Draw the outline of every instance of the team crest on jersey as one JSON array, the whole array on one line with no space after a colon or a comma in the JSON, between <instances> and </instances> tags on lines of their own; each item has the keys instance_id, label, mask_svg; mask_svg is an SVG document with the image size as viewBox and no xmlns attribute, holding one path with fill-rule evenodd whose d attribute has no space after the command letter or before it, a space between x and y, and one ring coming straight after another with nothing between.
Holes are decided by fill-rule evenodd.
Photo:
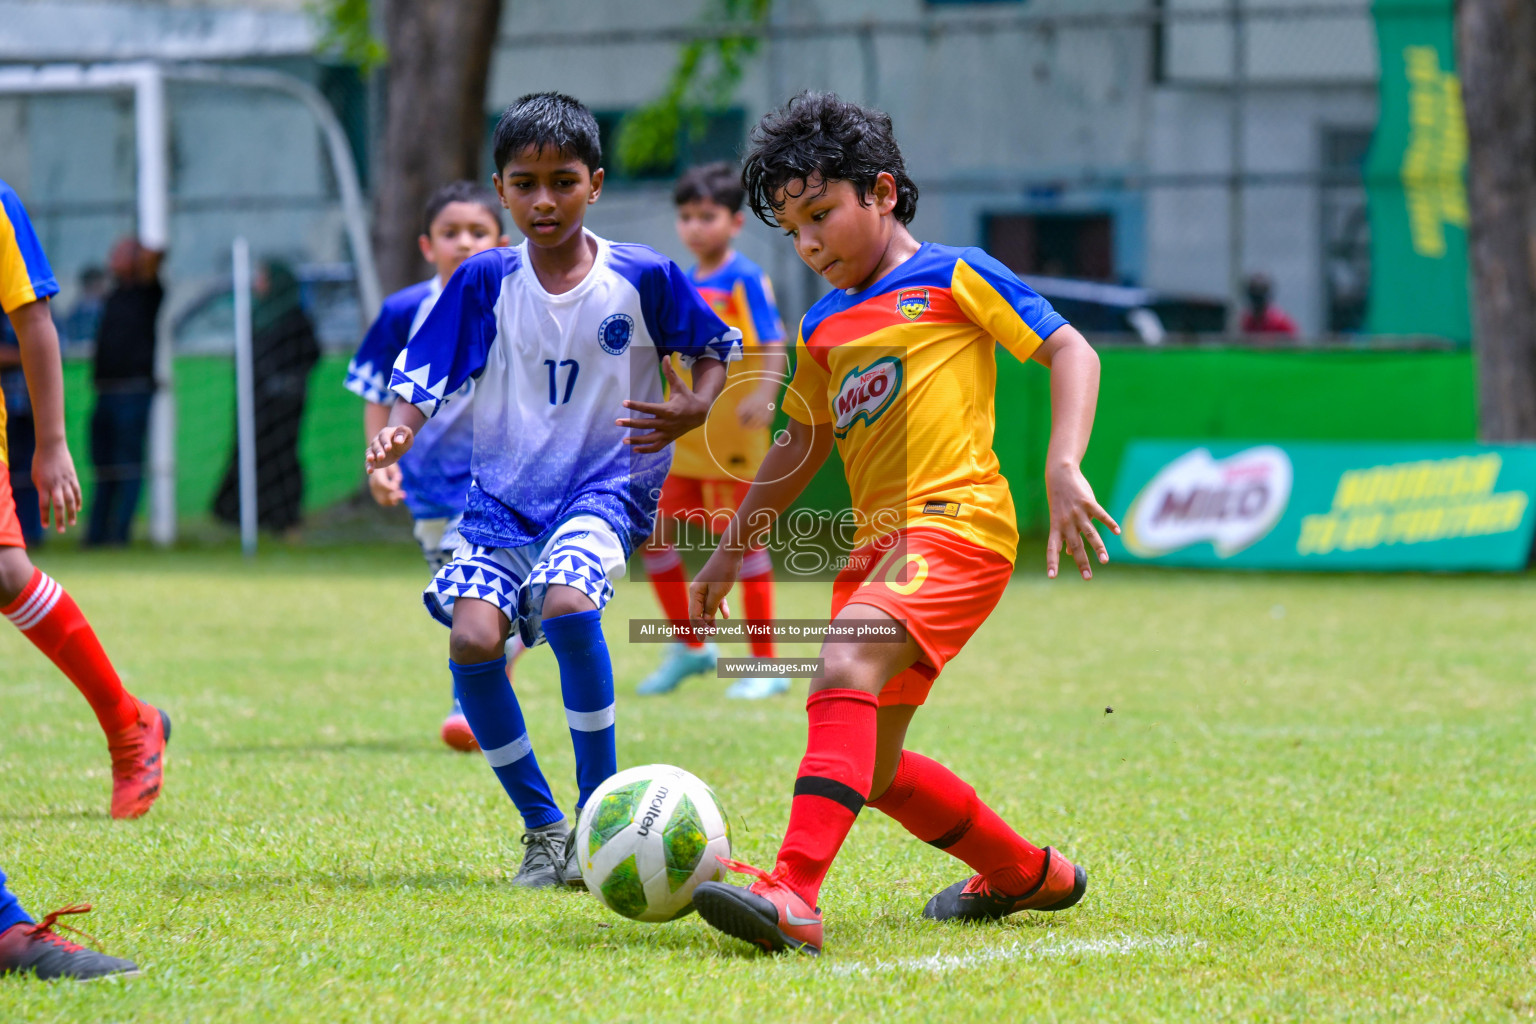
<instances>
[{"instance_id":1,"label":"team crest on jersey","mask_svg":"<svg viewBox=\"0 0 1536 1024\"><path fill-rule=\"evenodd\" d=\"M603 320L599 329L599 344L604 351L616 356L622 354L628 347L633 337L634 329L634 320L626 314L616 313Z\"/></svg>"},{"instance_id":2,"label":"team crest on jersey","mask_svg":"<svg viewBox=\"0 0 1536 1024\"><path fill-rule=\"evenodd\" d=\"M898 311L909 321L916 321L931 308L928 289L924 288L914 288L898 291L896 295L896 303Z\"/></svg>"},{"instance_id":3,"label":"team crest on jersey","mask_svg":"<svg viewBox=\"0 0 1536 1024\"><path fill-rule=\"evenodd\" d=\"M867 370L856 367L845 376L834 402L834 436L844 438L855 423L861 420L870 426L885 412L901 389L903 371L900 360L893 356L878 359Z\"/></svg>"}]
</instances>

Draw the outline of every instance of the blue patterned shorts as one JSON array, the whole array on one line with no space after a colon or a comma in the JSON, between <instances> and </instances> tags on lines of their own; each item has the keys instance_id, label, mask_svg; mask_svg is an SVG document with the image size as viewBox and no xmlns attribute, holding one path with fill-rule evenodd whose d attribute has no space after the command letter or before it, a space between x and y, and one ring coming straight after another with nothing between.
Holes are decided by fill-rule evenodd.
<instances>
[{"instance_id":1,"label":"blue patterned shorts","mask_svg":"<svg viewBox=\"0 0 1536 1024\"><path fill-rule=\"evenodd\" d=\"M453 602L460 596L488 601L501 609L528 648L543 642L541 615L545 592L550 585L566 585L583 592L601 610L615 593L611 580L623 573L625 562L624 548L612 527L603 518L578 514L560 525L552 536L542 544L513 548L490 548L463 541L455 552L453 560L438 571L423 593L424 603L434 618L451 627Z\"/></svg>"}]
</instances>

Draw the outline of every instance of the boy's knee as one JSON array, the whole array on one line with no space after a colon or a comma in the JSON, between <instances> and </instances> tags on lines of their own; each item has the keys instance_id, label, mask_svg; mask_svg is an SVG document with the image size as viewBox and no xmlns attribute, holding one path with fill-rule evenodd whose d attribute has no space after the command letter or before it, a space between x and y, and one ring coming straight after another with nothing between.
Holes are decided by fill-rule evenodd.
<instances>
[{"instance_id":1,"label":"boy's knee","mask_svg":"<svg viewBox=\"0 0 1536 1024\"><path fill-rule=\"evenodd\" d=\"M596 605L589 597L574 588L562 585L548 587L542 609L542 618L549 619L565 615L596 610Z\"/></svg>"},{"instance_id":2,"label":"boy's knee","mask_svg":"<svg viewBox=\"0 0 1536 1024\"><path fill-rule=\"evenodd\" d=\"M30 581L34 572L34 568L23 547L0 547L0 606L5 606L15 602Z\"/></svg>"},{"instance_id":3,"label":"boy's knee","mask_svg":"<svg viewBox=\"0 0 1536 1024\"><path fill-rule=\"evenodd\" d=\"M476 626L455 622L450 634L450 659L461 665L476 664L495 660L503 655L505 638L495 635L495 631L481 626Z\"/></svg>"},{"instance_id":4,"label":"boy's knee","mask_svg":"<svg viewBox=\"0 0 1536 1024\"><path fill-rule=\"evenodd\" d=\"M879 667L858 656L855 645L829 644L822 651L824 670L822 678L813 682L813 689L853 689L877 695L886 682Z\"/></svg>"}]
</instances>

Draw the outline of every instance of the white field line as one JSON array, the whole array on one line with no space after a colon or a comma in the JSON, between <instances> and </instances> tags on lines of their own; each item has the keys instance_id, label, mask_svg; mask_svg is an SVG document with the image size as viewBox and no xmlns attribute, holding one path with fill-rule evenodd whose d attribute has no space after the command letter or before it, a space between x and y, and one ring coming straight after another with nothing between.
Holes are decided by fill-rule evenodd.
<instances>
[{"instance_id":1,"label":"white field line","mask_svg":"<svg viewBox=\"0 0 1536 1024\"><path fill-rule=\"evenodd\" d=\"M929 956L875 961L871 963L850 962L832 964L832 973L839 976L903 972L945 973L994 963L1089 956L1120 956L1146 950L1170 949L1203 945L1172 936L1162 937L1116 936L1097 939L1076 939L1042 940L1031 943L1016 942L1007 946L958 954L937 953Z\"/></svg>"}]
</instances>

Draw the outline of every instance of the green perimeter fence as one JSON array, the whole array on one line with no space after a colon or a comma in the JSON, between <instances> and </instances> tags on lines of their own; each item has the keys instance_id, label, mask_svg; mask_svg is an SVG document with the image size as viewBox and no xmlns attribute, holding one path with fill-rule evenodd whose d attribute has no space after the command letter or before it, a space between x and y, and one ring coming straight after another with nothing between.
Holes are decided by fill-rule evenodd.
<instances>
[{"instance_id":1,"label":"green perimeter fence","mask_svg":"<svg viewBox=\"0 0 1536 1024\"><path fill-rule=\"evenodd\" d=\"M1196 348L1102 348L1103 378L1093 441L1084 469L1102 500L1108 501L1124 447L1138 437L1195 440L1475 440L1474 358L1468 351ZM234 368L230 358L187 357L176 360L178 514L189 519L207 518L213 495L230 457L234 433ZM1041 367L999 355L995 449L1012 486L1022 531L1042 533L1047 521L1042 471L1050 427L1049 374ZM312 375L301 441L301 456L306 473L305 507L313 512L355 492L362 480L361 401L341 388L347 357L335 355L323 358ZM88 427L92 402L88 363L72 362L65 366L70 439L89 492ZM800 499L803 507L833 511L847 507L848 493L836 455Z\"/></svg>"}]
</instances>

